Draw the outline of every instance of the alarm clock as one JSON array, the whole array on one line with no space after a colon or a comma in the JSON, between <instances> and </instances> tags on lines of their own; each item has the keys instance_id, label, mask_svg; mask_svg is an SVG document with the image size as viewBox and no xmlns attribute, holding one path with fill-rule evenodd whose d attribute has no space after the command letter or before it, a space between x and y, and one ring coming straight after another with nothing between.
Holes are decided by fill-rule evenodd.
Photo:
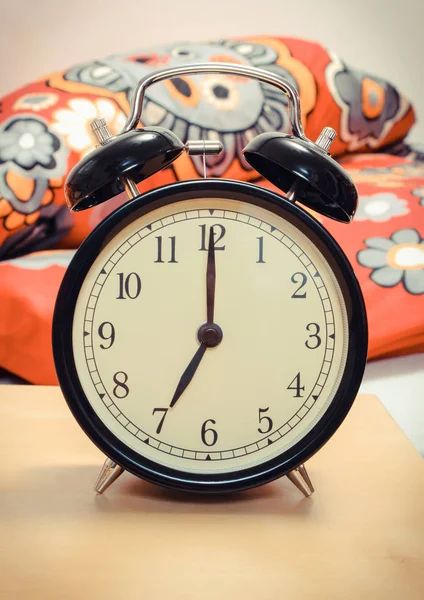
<instances>
[{"instance_id":1,"label":"alarm clock","mask_svg":"<svg viewBox=\"0 0 424 600\"><path fill-rule=\"evenodd\" d=\"M53 327L54 358L59 382L69 407L82 429L107 457L94 488L101 494L124 470L161 486L194 492L230 492L258 486L285 475L307 496L314 491L304 463L329 440L346 416L356 396L364 370L367 352L367 321L362 294L350 263L334 239L303 206L343 223L351 222L357 205L357 191L351 178L327 153L336 132L326 127L315 143L303 134L298 92L291 83L271 72L243 65L210 62L156 71L139 81L123 132L113 137L102 118L91 124L100 145L81 160L68 175L64 193L72 211L86 210L126 190L130 199L103 220L78 249L63 279L55 307ZM206 178L166 185L140 195L136 184L171 164L184 152L204 157L222 152L222 144L214 139L182 141L172 132L160 127L140 127L144 94L149 85L176 77L217 73L252 78L276 87L288 97L292 134L264 133L251 140L243 150L246 162L283 193L275 193L250 183Z\"/></svg>"}]
</instances>

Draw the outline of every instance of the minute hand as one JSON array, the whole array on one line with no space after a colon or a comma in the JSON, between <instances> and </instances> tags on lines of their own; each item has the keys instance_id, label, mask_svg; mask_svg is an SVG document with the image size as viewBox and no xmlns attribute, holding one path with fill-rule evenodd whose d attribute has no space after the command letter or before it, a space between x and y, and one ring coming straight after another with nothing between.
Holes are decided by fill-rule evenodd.
<instances>
[{"instance_id":1,"label":"minute hand","mask_svg":"<svg viewBox=\"0 0 424 600\"><path fill-rule=\"evenodd\" d=\"M215 256L215 249L213 227L212 225L209 234L208 254L207 261L206 284L207 312L207 323L210 324L214 323L214 315L215 293L216 279Z\"/></svg>"}]
</instances>

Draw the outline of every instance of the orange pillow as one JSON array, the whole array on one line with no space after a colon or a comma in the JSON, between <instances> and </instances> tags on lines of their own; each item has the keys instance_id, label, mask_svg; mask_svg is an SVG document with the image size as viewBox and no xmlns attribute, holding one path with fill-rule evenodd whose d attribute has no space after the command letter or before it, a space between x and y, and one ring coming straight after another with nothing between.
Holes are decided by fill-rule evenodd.
<instances>
[{"instance_id":1,"label":"orange pillow","mask_svg":"<svg viewBox=\"0 0 424 600\"><path fill-rule=\"evenodd\" d=\"M364 294L369 320L369 359L396 354L424 351L424 162L413 155L404 158L382 154L364 154L345 159L343 164L357 184L360 196L357 214L352 224L346 225L325 218L315 213L315 217L326 226L345 251L354 268ZM56 384L51 345L51 324L56 295L67 265L74 254L71 250L52 250L36 253L0 263L0 291L2 295L2 309L0 313L0 366L34 383ZM272 189L272 185L262 179L258 184Z\"/></svg>"},{"instance_id":2,"label":"orange pillow","mask_svg":"<svg viewBox=\"0 0 424 600\"><path fill-rule=\"evenodd\" d=\"M414 122L413 108L389 82L348 68L337 56L315 43L288 38L258 37L201 44L172 44L141 53L127 54L81 64L37 81L3 98L0 128L0 367L38 384L56 384L51 345L51 321L57 290L73 252L61 248L75 248L122 199L118 198L82 213L71 214L64 203L63 184L68 172L93 145L88 124L95 117L104 116L114 134L121 130L129 109L129 97L137 81L148 71L189 62L224 61L254 65L277 72L295 84L299 91L306 135L314 140L324 125L332 126L339 134L330 151L337 155L358 152L374 152L403 138ZM342 160L359 187L360 203L354 224L346 226L315 215L337 239L351 260L365 295L370 324L370 358L424 349L423 277L424 167L416 156L396 157L385 154L352 155ZM251 137L264 130L290 130L282 93L253 81L225 76L209 76L200 78L179 78L148 89L142 121L171 128L182 138L220 137L226 147L223 156L208 159L208 175L251 181L267 187L273 187L247 165L240 152ZM141 192L177 180L202 176L202 166L196 157L185 156L139 186Z\"/></svg>"}]
</instances>

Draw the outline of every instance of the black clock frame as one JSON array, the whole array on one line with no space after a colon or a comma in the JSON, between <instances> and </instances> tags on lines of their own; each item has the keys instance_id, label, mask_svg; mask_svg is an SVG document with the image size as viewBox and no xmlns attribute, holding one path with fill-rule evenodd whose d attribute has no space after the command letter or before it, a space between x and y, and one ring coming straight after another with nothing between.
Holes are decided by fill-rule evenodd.
<instances>
[{"instance_id":1,"label":"black clock frame","mask_svg":"<svg viewBox=\"0 0 424 600\"><path fill-rule=\"evenodd\" d=\"M325 228L301 208L275 193L252 184L220 179L204 179L177 183L156 189L129 201L109 215L88 237L79 248L69 266L58 294L53 321L53 347L56 370L61 388L71 411L81 427L102 452L126 470L143 479L169 488L208 493L237 491L264 484L284 475L306 461L325 444L338 428L348 413L359 389L366 363L368 339L365 306L360 288L350 263L339 246ZM126 445L108 430L92 408L79 382L73 354L72 329L75 306L81 286L92 264L105 245L122 229L139 217L161 206L185 200L208 197L229 198L261 206L288 220L303 232L319 249L333 270L341 289L347 309L349 338L345 370L335 397L321 419L305 437L280 455L259 465L234 472L214 474L189 473L169 468L142 456Z\"/></svg>"}]
</instances>

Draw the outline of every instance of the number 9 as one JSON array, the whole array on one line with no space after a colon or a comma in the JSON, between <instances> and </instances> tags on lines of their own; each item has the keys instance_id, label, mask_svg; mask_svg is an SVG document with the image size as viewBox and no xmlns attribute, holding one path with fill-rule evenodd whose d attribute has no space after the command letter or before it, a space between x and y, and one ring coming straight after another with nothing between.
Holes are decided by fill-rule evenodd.
<instances>
[{"instance_id":1,"label":"number 9","mask_svg":"<svg viewBox=\"0 0 424 600\"><path fill-rule=\"evenodd\" d=\"M98 333L101 339L104 340L110 341L109 345L100 344L100 348L104 349L108 349L111 348L115 340L115 333L114 326L109 322L104 322L99 326L98 331ZM109 335L104 331L108 329L108 327L110 331Z\"/></svg>"}]
</instances>

